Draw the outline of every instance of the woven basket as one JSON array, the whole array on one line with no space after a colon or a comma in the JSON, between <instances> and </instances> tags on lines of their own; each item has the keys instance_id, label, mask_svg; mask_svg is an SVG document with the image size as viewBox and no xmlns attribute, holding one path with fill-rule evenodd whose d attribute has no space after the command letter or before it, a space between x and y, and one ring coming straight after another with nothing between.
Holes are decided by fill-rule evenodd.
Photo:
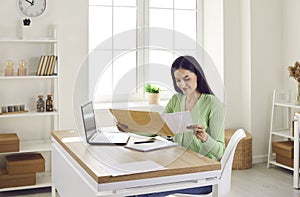
<instances>
[{"instance_id":1,"label":"woven basket","mask_svg":"<svg viewBox=\"0 0 300 197\"><path fill-rule=\"evenodd\" d=\"M244 132L246 133L246 137L242 139L241 140L238 144L236 149L232 166L232 169L236 169L240 170L244 169L248 169L252 167L252 137L248 132ZM232 136L236 130L231 129L227 129L226 131L225 129L225 145L227 146L228 143Z\"/></svg>"}]
</instances>

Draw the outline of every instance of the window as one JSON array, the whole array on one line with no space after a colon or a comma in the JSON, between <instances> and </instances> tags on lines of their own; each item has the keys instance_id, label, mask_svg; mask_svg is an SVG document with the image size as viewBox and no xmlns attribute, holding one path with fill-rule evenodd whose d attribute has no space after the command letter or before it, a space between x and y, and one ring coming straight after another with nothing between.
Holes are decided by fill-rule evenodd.
<instances>
[{"instance_id":1,"label":"window","mask_svg":"<svg viewBox=\"0 0 300 197\"><path fill-rule=\"evenodd\" d=\"M201 7L202 3L201 0L97 0L89 0L89 7L89 87L90 97L96 101L116 101L143 100L145 97L143 89L145 83L156 83L160 86L162 91L161 97L166 99L170 97L173 87L170 72L170 67L175 58L182 54L196 54L196 44L187 46L182 41L182 34L196 42L201 43ZM164 35L158 35L156 31L151 31L151 27L159 31L160 27Z\"/></svg>"}]
</instances>

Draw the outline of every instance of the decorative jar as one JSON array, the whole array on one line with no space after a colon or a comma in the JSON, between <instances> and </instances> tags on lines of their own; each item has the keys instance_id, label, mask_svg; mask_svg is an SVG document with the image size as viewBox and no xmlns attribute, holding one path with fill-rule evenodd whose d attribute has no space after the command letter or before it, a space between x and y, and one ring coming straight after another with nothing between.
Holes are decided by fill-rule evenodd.
<instances>
[{"instance_id":1,"label":"decorative jar","mask_svg":"<svg viewBox=\"0 0 300 197\"><path fill-rule=\"evenodd\" d=\"M18 64L19 68L18 66L18 76L26 76L26 69L27 71L26 66L26 61L24 60L20 60Z\"/></svg>"},{"instance_id":2,"label":"decorative jar","mask_svg":"<svg viewBox=\"0 0 300 197\"><path fill-rule=\"evenodd\" d=\"M53 104L52 95L50 94L47 95L46 106L46 111L48 112L52 112L53 110Z\"/></svg>"},{"instance_id":3,"label":"decorative jar","mask_svg":"<svg viewBox=\"0 0 300 197\"><path fill-rule=\"evenodd\" d=\"M5 76L13 76L14 74L13 61L11 60L7 60L6 63Z\"/></svg>"},{"instance_id":4,"label":"decorative jar","mask_svg":"<svg viewBox=\"0 0 300 197\"><path fill-rule=\"evenodd\" d=\"M37 108L37 112L44 112L45 110L45 103L43 99L43 95L39 95L38 98L37 102L36 103Z\"/></svg>"}]
</instances>

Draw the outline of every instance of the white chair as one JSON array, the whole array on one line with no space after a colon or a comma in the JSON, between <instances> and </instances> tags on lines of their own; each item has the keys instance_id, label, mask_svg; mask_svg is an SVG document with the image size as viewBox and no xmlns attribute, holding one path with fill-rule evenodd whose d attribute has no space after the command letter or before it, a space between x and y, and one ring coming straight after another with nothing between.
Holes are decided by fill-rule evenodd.
<instances>
[{"instance_id":1,"label":"white chair","mask_svg":"<svg viewBox=\"0 0 300 197\"><path fill-rule=\"evenodd\" d=\"M221 162L221 173L219 178L218 176L218 185L217 189L218 197L224 197L230 192L231 186L231 180L232 166L234 155L237 145L242 138L246 137L246 135L243 129L238 129L233 135L230 140L226 148L223 156L220 162ZM211 194L199 195L179 194L169 195L169 197L189 197L193 196L193 197L197 196L206 197L212 196L212 192ZM212 184L213 186L215 182L213 180Z\"/></svg>"}]
</instances>

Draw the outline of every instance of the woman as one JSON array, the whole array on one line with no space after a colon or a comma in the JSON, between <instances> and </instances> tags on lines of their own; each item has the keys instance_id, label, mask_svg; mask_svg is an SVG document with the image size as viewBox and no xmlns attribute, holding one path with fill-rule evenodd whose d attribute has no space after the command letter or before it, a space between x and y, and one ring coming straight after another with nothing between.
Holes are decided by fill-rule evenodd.
<instances>
[{"instance_id":1,"label":"woman","mask_svg":"<svg viewBox=\"0 0 300 197\"><path fill-rule=\"evenodd\" d=\"M172 63L171 72L174 88L177 93L172 96L165 108L164 113L171 113L185 111L190 111L193 123L193 125L188 126L186 131L175 135L174 141L183 146L191 150L206 156L212 159L219 160L223 156L225 148L224 137L224 114L222 105L218 98L213 93L208 84L203 71L196 59L191 56L180 56ZM206 194L212 192L212 186L206 186L204 187L192 188L151 194L137 195L141 197L146 196L160 197L176 193L187 194Z\"/></svg>"},{"instance_id":2,"label":"woman","mask_svg":"<svg viewBox=\"0 0 300 197\"><path fill-rule=\"evenodd\" d=\"M180 135L176 135L174 141L194 151L213 159L218 160L222 157L225 149L224 140L224 116L222 104L217 97L215 97L207 82L203 71L198 62L192 56L180 56L172 63L171 73L174 87L177 92L169 101L163 113L170 113L184 111L190 111L194 125L187 128L193 130L193 132L185 132Z\"/></svg>"},{"instance_id":3,"label":"woman","mask_svg":"<svg viewBox=\"0 0 300 197\"><path fill-rule=\"evenodd\" d=\"M170 113L184 111L190 111L194 125L188 127L189 130L175 136L174 141L185 147L212 159L219 160L223 155L225 149L224 140L224 116L222 104L217 97L215 97L208 84L203 71L198 62L192 56L180 56L172 63L171 73L175 90L179 93L173 95L169 101L163 113ZM206 194L212 192L212 186L205 186L207 187L202 187L178 190L158 193L141 195L137 196L164 196L176 193L187 194Z\"/></svg>"}]
</instances>

